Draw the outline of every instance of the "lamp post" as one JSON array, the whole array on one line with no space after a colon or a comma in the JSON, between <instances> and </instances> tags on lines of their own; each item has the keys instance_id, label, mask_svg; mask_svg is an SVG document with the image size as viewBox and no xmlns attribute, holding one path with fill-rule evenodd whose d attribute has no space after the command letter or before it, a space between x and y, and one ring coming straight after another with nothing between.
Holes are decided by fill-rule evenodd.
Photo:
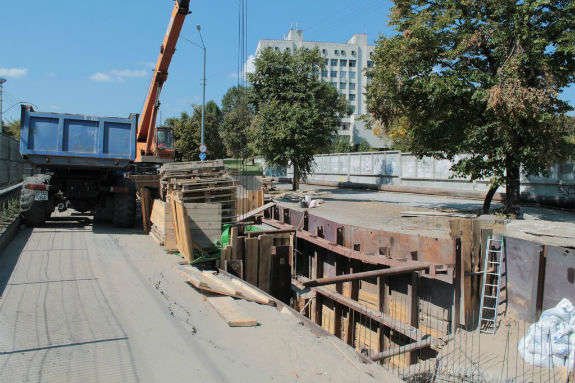
<instances>
[{"instance_id":1,"label":"lamp post","mask_svg":"<svg viewBox=\"0 0 575 383\"><path fill-rule=\"evenodd\" d=\"M2 114L3 106L3 85L7 80L3 78L0 78L0 133L2 133L4 132L3 127L3 112Z\"/></svg>"},{"instance_id":2,"label":"lamp post","mask_svg":"<svg viewBox=\"0 0 575 383\"><path fill-rule=\"evenodd\" d=\"M201 132L201 144L203 148L205 144L205 105L206 78L206 49L201 31L201 26L197 24L196 28L198 32L202 44L203 54L203 79L202 84L203 88L202 105L202 111Z\"/></svg>"}]
</instances>

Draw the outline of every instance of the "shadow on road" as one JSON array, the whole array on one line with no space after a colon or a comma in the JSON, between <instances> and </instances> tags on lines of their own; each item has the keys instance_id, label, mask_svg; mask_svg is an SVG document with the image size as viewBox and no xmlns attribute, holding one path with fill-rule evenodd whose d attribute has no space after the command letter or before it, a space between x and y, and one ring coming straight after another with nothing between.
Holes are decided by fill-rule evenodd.
<instances>
[{"instance_id":1,"label":"shadow on road","mask_svg":"<svg viewBox=\"0 0 575 383\"><path fill-rule=\"evenodd\" d=\"M4 295L4 291L13 272L23 250L33 230L29 228L20 229L16 236L11 242L0 254L0 297Z\"/></svg>"}]
</instances>

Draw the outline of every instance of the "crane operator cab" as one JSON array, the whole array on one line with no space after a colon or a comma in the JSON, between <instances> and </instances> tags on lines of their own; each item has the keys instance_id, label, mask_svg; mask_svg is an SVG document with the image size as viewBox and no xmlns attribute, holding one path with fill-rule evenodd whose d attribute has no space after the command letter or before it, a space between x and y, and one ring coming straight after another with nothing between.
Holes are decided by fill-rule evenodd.
<instances>
[{"instance_id":1,"label":"crane operator cab","mask_svg":"<svg viewBox=\"0 0 575 383\"><path fill-rule=\"evenodd\" d=\"M157 127L157 134L156 138L157 146L158 150L174 150L174 137L172 128L164 126L165 127Z\"/></svg>"}]
</instances>

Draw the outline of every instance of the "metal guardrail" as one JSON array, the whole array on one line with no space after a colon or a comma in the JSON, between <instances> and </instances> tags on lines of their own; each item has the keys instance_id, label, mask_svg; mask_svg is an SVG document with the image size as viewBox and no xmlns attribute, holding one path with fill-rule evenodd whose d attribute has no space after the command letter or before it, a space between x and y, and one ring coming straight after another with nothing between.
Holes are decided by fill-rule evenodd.
<instances>
[{"instance_id":1,"label":"metal guardrail","mask_svg":"<svg viewBox=\"0 0 575 383\"><path fill-rule=\"evenodd\" d=\"M19 200L20 192L23 185L22 182L17 184L0 190L0 233L4 231L5 227L11 224L17 217L19 213Z\"/></svg>"}]
</instances>

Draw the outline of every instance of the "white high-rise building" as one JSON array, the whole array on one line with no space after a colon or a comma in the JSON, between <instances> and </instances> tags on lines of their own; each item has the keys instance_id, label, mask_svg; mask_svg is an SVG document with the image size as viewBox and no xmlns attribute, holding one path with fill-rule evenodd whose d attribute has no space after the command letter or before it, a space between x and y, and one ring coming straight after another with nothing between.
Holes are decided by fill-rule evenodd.
<instances>
[{"instance_id":1,"label":"white high-rise building","mask_svg":"<svg viewBox=\"0 0 575 383\"><path fill-rule=\"evenodd\" d=\"M291 29L283 40L259 40L256 53L268 47L279 51L292 51L298 48L318 49L325 60L325 68L318 75L321 80L329 82L338 89L339 93L345 96L354 113L350 117L343 119L339 134L349 139L350 144L358 144L366 141L372 148L383 148L388 146L387 140L382 139L374 135L372 131L366 127L366 123L359 118L367 113L366 98L365 94L368 81L365 70L373 66L371 55L375 47L368 44L367 34L354 34L347 43L304 41L302 30Z\"/></svg>"}]
</instances>

